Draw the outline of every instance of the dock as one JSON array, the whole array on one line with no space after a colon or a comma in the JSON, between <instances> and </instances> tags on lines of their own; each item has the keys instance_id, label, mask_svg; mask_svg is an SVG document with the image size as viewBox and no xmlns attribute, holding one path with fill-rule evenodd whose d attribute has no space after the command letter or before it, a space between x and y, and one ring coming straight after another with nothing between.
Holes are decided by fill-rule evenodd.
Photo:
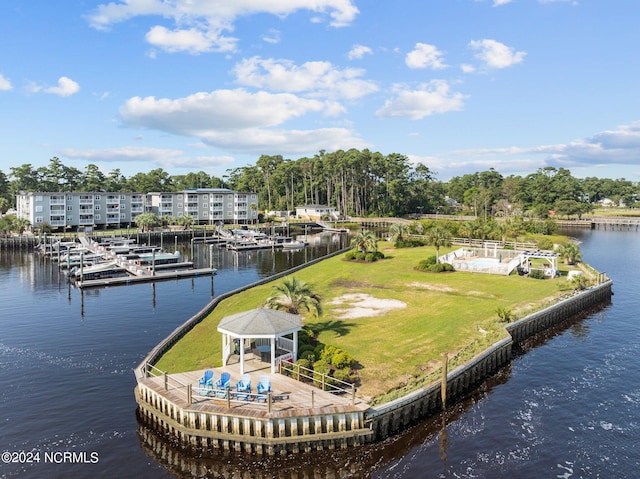
<instances>
[{"instance_id":1,"label":"dock","mask_svg":"<svg viewBox=\"0 0 640 479\"><path fill-rule=\"evenodd\" d=\"M78 288L89 288L124 285L203 276L213 276L218 272L214 267L195 269L193 261L182 261L179 254L164 253L160 248L153 246L137 245L134 240L124 239L101 243L93 241L86 237L81 237L70 245L65 244L65 251L70 254L77 246L82 252L76 255L73 261L75 268L69 272L69 279L73 281ZM55 257L44 248L42 253L55 261ZM59 256L61 250L57 250L58 254L57 260L61 269L65 267ZM69 269L72 263L70 258L65 266ZM87 257L94 257L89 265L86 261Z\"/></svg>"},{"instance_id":2,"label":"dock","mask_svg":"<svg viewBox=\"0 0 640 479\"><path fill-rule=\"evenodd\" d=\"M206 268L202 269L187 269L171 271L159 272L152 274L122 277L107 278L79 281L76 282L77 287L82 289L87 288L114 286L134 284L147 282L151 282L202 276L211 276L217 273L217 269ZM171 266L176 265L162 265L155 268Z\"/></svg>"}]
</instances>

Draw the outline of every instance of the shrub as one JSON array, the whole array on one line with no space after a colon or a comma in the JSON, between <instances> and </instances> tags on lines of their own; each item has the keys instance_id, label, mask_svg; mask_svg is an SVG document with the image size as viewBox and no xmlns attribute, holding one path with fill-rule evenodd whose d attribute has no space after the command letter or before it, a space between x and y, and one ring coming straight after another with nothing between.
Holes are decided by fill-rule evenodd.
<instances>
[{"instance_id":1,"label":"shrub","mask_svg":"<svg viewBox=\"0 0 640 479\"><path fill-rule=\"evenodd\" d=\"M322 343L319 343L314 349L314 353L316 358L321 358L322 356L323 351L325 347L326 346Z\"/></svg>"},{"instance_id":2,"label":"shrub","mask_svg":"<svg viewBox=\"0 0 640 479\"><path fill-rule=\"evenodd\" d=\"M365 261L368 262L372 262L376 261L376 259L373 253L367 253L365 257Z\"/></svg>"},{"instance_id":3,"label":"shrub","mask_svg":"<svg viewBox=\"0 0 640 479\"><path fill-rule=\"evenodd\" d=\"M301 367L309 369L313 369L313 363L307 359L304 358L296 360L296 364L299 365Z\"/></svg>"},{"instance_id":4,"label":"shrub","mask_svg":"<svg viewBox=\"0 0 640 479\"><path fill-rule=\"evenodd\" d=\"M324 361L328 364L331 364L331 359L336 351L337 351L337 347L330 345L325 345L321 352L319 356L320 360Z\"/></svg>"},{"instance_id":5,"label":"shrub","mask_svg":"<svg viewBox=\"0 0 640 479\"><path fill-rule=\"evenodd\" d=\"M437 257L434 255L422 260L424 261L426 265L433 265L437 263Z\"/></svg>"},{"instance_id":6,"label":"shrub","mask_svg":"<svg viewBox=\"0 0 640 479\"><path fill-rule=\"evenodd\" d=\"M509 322L513 319L513 315L512 311L508 308L504 307L499 307L495 310L500 320L504 322Z\"/></svg>"},{"instance_id":7,"label":"shrub","mask_svg":"<svg viewBox=\"0 0 640 479\"><path fill-rule=\"evenodd\" d=\"M339 369L346 368L350 369L354 361L354 359L350 354L345 351L341 349L337 349L332 356L330 362L335 368Z\"/></svg>"},{"instance_id":8,"label":"shrub","mask_svg":"<svg viewBox=\"0 0 640 479\"><path fill-rule=\"evenodd\" d=\"M544 271L535 269L537 270L531 270L529 273L529 277L535 279L545 279L546 277Z\"/></svg>"},{"instance_id":9,"label":"shrub","mask_svg":"<svg viewBox=\"0 0 640 479\"><path fill-rule=\"evenodd\" d=\"M359 261L361 261L365 260L366 254L362 252L357 252L355 255L355 259Z\"/></svg>"},{"instance_id":10,"label":"shrub","mask_svg":"<svg viewBox=\"0 0 640 479\"><path fill-rule=\"evenodd\" d=\"M303 328L299 331L298 336L298 344L300 347L302 350L302 346L309 345L311 341L311 336L309 333L309 331Z\"/></svg>"},{"instance_id":11,"label":"shrub","mask_svg":"<svg viewBox=\"0 0 640 479\"><path fill-rule=\"evenodd\" d=\"M298 357L301 358L308 358L309 354L313 356L313 361L317 360L316 359L315 354L314 347L308 344L301 347L300 348L298 352Z\"/></svg>"},{"instance_id":12,"label":"shrub","mask_svg":"<svg viewBox=\"0 0 640 479\"><path fill-rule=\"evenodd\" d=\"M552 250L553 248L553 241L549 238L541 238L537 240L537 247L541 250Z\"/></svg>"},{"instance_id":13,"label":"shrub","mask_svg":"<svg viewBox=\"0 0 640 479\"><path fill-rule=\"evenodd\" d=\"M353 250L350 250L352 251L348 251L345 255L345 258L346 260L351 261L355 259L356 258L356 254L357 252Z\"/></svg>"},{"instance_id":14,"label":"shrub","mask_svg":"<svg viewBox=\"0 0 640 479\"><path fill-rule=\"evenodd\" d=\"M397 248L401 248L416 247L424 246L424 242L419 240L400 240L395 243L395 247Z\"/></svg>"}]
</instances>

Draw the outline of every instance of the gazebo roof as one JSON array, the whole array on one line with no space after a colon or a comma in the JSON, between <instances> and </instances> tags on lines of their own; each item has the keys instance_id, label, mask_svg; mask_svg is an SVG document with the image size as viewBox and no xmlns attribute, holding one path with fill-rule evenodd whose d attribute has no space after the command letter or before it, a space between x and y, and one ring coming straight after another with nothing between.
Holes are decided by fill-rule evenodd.
<instances>
[{"instance_id":1,"label":"gazebo roof","mask_svg":"<svg viewBox=\"0 0 640 479\"><path fill-rule=\"evenodd\" d=\"M302 329L302 317L299 315L266 308L259 308L224 317L220 322L218 326L218 331L237 337L272 337L281 336Z\"/></svg>"}]
</instances>

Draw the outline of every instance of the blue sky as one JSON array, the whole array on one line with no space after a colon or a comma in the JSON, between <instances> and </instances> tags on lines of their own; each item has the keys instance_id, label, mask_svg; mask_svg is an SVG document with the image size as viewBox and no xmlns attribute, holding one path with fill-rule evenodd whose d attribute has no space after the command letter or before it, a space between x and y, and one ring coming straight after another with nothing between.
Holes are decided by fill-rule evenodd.
<instances>
[{"instance_id":1,"label":"blue sky","mask_svg":"<svg viewBox=\"0 0 640 479\"><path fill-rule=\"evenodd\" d=\"M531 173L544 166L566 167L577 177L594 176L640 181L640 0L131 0L99 1L3 0L0 4L0 129L0 169L9 174L9 167L29 163L36 167L46 165L53 156L81 170L91 162L106 172L119 168L126 176L160 167L174 175L201 170L222 177L227 169L253 164L262 153L294 159L336 149L366 148L386 154L398 152L427 165L443 182L454 176L494 168L504 175Z\"/></svg>"}]
</instances>

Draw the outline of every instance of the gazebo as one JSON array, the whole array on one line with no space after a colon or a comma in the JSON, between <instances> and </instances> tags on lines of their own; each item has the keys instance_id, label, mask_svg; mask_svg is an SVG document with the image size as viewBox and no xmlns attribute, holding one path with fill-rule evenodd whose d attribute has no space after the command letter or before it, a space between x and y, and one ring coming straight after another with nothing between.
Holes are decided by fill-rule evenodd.
<instances>
[{"instance_id":1,"label":"gazebo","mask_svg":"<svg viewBox=\"0 0 640 479\"><path fill-rule=\"evenodd\" d=\"M232 346L237 339L240 345L239 349L241 374L244 374L245 349L255 340L256 348L261 354L270 357L271 372L275 374L277 362L290 358L294 362L297 358L298 331L302 329L302 317L299 315L266 308L259 308L224 317L220 322L217 329L222 335L222 361L225 365L232 354ZM279 357L276 354L278 350L287 352ZM294 335L292 339L284 337L290 334Z\"/></svg>"}]
</instances>

